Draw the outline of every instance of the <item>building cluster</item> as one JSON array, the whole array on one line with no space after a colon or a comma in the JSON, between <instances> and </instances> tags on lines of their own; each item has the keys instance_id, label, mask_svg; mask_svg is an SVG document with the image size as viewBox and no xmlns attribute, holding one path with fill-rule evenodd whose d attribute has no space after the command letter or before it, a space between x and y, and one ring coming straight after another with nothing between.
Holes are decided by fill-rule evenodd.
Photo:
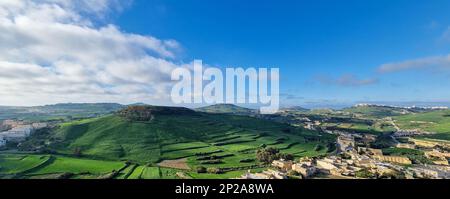
<instances>
[{"instance_id":1,"label":"building cluster","mask_svg":"<svg viewBox=\"0 0 450 199\"><path fill-rule=\"evenodd\" d=\"M242 175L239 179L286 179L287 177L286 173L276 170L272 169L268 169L268 170L258 173L252 173L249 171Z\"/></svg>"},{"instance_id":2,"label":"building cluster","mask_svg":"<svg viewBox=\"0 0 450 199\"><path fill-rule=\"evenodd\" d=\"M4 146L9 142L19 142L23 141L35 131L39 129L46 128L48 124L44 123L30 123L22 121L10 120L6 120L0 123L1 129L5 130L1 132L0 133L0 147Z\"/></svg>"},{"instance_id":3,"label":"building cluster","mask_svg":"<svg viewBox=\"0 0 450 199\"><path fill-rule=\"evenodd\" d=\"M359 142L364 140L371 141L372 137L359 134L344 133L340 132L336 141L337 149L337 154L319 158L303 158L296 162L285 160L276 160L271 163L272 169L259 173L253 174L249 172L241 177L247 179L283 179L293 175L300 176L303 178L311 178L317 176L316 174L320 173L338 177L358 178L362 172L369 172L372 177L380 177L384 176L389 177L395 176L397 177L401 176L412 179L417 178L446 179L450 179L450 168L447 161L450 157L450 153L444 150L440 150L438 146L444 146L441 144L428 141L410 139L410 143L401 143L397 144L398 148L414 149L418 147L422 148L425 146L429 147L424 150L425 157L433 161L433 165L413 164L412 160L405 156L384 155L382 150L366 147L359 147Z\"/></svg>"},{"instance_id":4,"label":"building cluster","mask_svg":"<svg viewBox=\"0 0 450 199\"><path fill-rule=\"evenodd\" d=\"M312 159L306 159L301 160L297 163L293 161L280 159L281 160L274 160L271 165L274 169L269 169L265 171L257 173L252 173L249 171L240 177L240 179L287 179L290 174L291 176L293 172L297 173L297 177L305 178L309 178L313 176L317 171Z\"/></svg>"}]
</instances>

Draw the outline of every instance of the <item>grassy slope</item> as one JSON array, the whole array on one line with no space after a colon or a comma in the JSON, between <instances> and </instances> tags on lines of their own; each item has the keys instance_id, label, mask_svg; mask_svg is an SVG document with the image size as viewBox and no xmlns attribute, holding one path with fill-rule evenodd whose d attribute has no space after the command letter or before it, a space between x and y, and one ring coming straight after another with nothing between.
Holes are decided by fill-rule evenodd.
<instances>
[{"instance_id":1,"label":"grassy slope","mask_svg":"<svg viewBox=\"0 0 450 199\"><path fill-rule=\"evenodd\" d=\"M440 139L450 140L450 110L444 110L442 111L436 111L424 113L412 114L400 116L394 118L397 125L402 129L420 129L426 131L439 133L430 137Z\"/></svg>"},{"instance_id":2,"label":"grassy slope","mask_svg":"<svg viewBox=\"0 0 450 199\"><path fill-rule=\"evenodd\" d=\"M46 161L47 161L49 157L48 156L38 155L34 156L24 155L12 155L8 154L6 155L0 155L0 174L12 174L21 173L34 168L42 164Z\"/></svg>"},{"instance_id":3,"label":"grassy slope","mask_svg":"<svg viewBox=\"0 0 450 199\"><path fill-rule=\"evenodd\" d=\"M317 137L316 133L294 128L289 134L283 133L282 129L289 128L285 125L253 118L240 116L201 114L203 115L168 116L159 116L150 122L129 122L117 116L108 116L96 119L92 119L63 124L55 133L54 138L61 141L51 147L62 153L71 154L77 148L81 148L82 153L87 157L101 158L113 160L130 160L142 163L154 163L163 159L171 159L191 156L196 153L220 150L238 151L255 148L262 144L270 144L277 138L284 137L305 142L303 136ZM232 139L222 146L214 146L215 142L214 137L223 137L227 134L240 135L239 139ZM268 138L262 138L252 139L256 134L264 132L268 134Z\"/></svg>"}]
</instances>

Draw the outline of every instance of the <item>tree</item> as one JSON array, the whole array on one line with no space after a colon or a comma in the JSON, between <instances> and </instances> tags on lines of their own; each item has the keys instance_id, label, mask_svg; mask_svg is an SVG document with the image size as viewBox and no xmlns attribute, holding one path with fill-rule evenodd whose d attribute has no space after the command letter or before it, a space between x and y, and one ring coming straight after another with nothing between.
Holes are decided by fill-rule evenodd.
<instances>
[{"instance_id":1,"label":"tree","mask_svg":"<svg viewBox=\"0 0 450 199\"><path fill-rule=\"evenodd\" d=\"M219 174L223 173L221 169L220 168L216 168L212 167L213 168L208 168L207 171L208 173L215 174Z\"/></svg>"},{"instance_id":2,"label":"tree","mask_svg":"<svg viewBox=\"0 0 450 199\"><path fill-rule=\"evenodd\" d=\"M365 168L359 171L355 172L356 177L363 178L373 178L376 176L367 169Z\"/></svg>"},{"instance_id":3,"label":"tree","mask_svg":"<svg viewBox=\"0 0 450 199\"><path fill-rule=\"evenodd\" d=\"M322 145L318 144L316 145L315 146L314 150L317 151L319 151L323 148Z\"/></svg>"},{"instance_id":4,"label":"tree","mask_svg":"<svg viewBox=\"0 0 450 199\"><path fill-rule=\"evenodd\" d=\"M270 163L274 160L278 159L279 157L279 150L274 148L268 147L270 148L261 148L257 150L256 155L257 160L264 163Z\"/></svg>"},{"instance_id":5,"label":"tree","mask_svg":"<svg viewBox=\"0 0 450 199\"><path fill-rule=\"evenodd\" d=\"M202 166L198 166L200 167L197 167L196 171L197 169L197 173L206 173L207 171L208 170L204 167Z\"/></svg>"},{"instance_id":6,"label":"tree","mask_svg":"<svg viewBox=\"0 0 450 199\"><path fill-rule=\"evenodd\" d=\"M73 152L73 155L77 157L81 157L82 155L82 151L80 147L76 147Z\"/></svg>"},{"instance_id":7,"label":"tree","mask_svg":"<svg viewBox=\"0 0 450 199\"><path fill-rule=\"evenodd\" d=\"M279 157L280 159L289 160L294 160L294 156L291 154L289 154L279 153Z\"/></svg>"}]
</instances>

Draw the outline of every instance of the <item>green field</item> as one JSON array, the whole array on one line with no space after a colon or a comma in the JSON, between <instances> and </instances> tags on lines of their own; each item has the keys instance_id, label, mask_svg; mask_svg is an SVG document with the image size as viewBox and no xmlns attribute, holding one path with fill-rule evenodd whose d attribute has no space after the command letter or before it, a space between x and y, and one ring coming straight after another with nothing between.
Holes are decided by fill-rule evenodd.
<instances>
[{"instance_id":1,"label":"green field","mask_svg":"<svg viewBox=\"0 0 450 199\"><path fill-rule=\"evenodd\" d=\"M6 176L13 175L17 177L47 176L56 174L69 173L75 175L74 178L82 178L90 175L92 179L112 172L113 171L118 171L126 165L122 162L116 161L107 161L75 158L69 157L48 155L18 154L0 154L0 176Z\"/></svg>"},{"instance_id":2,"label":"green field","mask_svg":"<svg viewBox=\"0 0 450 199\"><path fill-rule=\"evenodd\" d=\"M424 113L413 114L395 117L395 123L402 129L419 129L425 131L439 133L437 134L428 136L426 137L438 139L450 140L450 110L444 110L442 111L436 111Z\"/></svg>"},{"instance_id":3,"label":"green field","mask_svg":"<svg viewBox=\"0 0 450 199\"><path fill-rule=\"evenodd\" d=\"M27 155L14 155L9 154L5 155L0 155L0 175L3 174L12 174L23 173L31 170L41 165L46 163L49 160L50 156L40 155L33 155L35 156Z\"/></svg>"},{"instance_id":4,"label":"green field","mask_svg":"<svg viewBox=\"0 0 450 199\"><path fill-rule=\"evenodd\" d=\"M65 172L74 173L81 173L88 172L92 174L105 174L113 171L114 170L118 170L126 165L122 162L108 161L98 160L84 159L65 157L57 157L52 163L45 167L33 173L36 174L44 174L61 173Z\"/></svg>"}]
</instances>

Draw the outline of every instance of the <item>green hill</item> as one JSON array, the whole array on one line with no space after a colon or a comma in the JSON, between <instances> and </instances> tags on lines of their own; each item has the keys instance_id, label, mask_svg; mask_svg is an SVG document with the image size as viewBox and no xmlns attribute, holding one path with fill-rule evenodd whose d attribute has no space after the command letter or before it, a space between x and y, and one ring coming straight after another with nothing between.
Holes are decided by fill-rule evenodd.
<instances>
[{"instance_id":1,"label":"green hill","mask_svg":"<svg viewBox=\"0 0 450 199\"><path fill-rule=\"evenodd\" d=\"M310 111L310 109L304 108L300 106L293 106L291 107L283 108L280 110L285 111L300 112L306 112Z\"/></svg>"},{"instance_id":2,"label":"green hill","mask_svg":"<svg viewBox=\"0 0 450 199\"><path fill-rule=\"evenodd\" d=\"M394 107L387 106L373 105L358 105L352 107L343 109L343 111L348 113L361 115L366 117L373 118L381 118L394 116L398 116L406 114L412 113L412 110L406 108Z\"/></svg>"},{"instance_id":3,"label":"green hill","mask_svg":"<svg viewBox=\"0 0 450 199\"><path fill-rule=\"evenodd\" d=\"M113 160L129 160L142 163L155 163L165 159L174 159L186 157L192 157L198 154L217 153L221 155L233 154L232 162L224 161L222 166L238 164L240 159L254 158L254 153L248 152L256 149L263 144L279 148L282 152L291 153L296 156L313 155L323 154L326 150L314 151L314 145L321 145L326 146L334 140L332 136L289 126L288 125L250 117L219 114L200 113L184 108L148 107L130 107L115 114L93 119L89 119L62 124L57 128L46 138L50 143L48 148L62 154L71 155L79 155L90 158ZM193 160L192 164L197 165L200 161Z\"/></svg>"},{"instance_id":4,"label":"green hill","mask_svg":"<svg viewBox=\"0 0 450 199\"><path fill-rule=\"evenodd\" d=\"M63 104L48 105L42 106L22 107L0 106L0 120L5 119L12 119L35 120L56 120L70 118L77 118L96 117L102 115L108 114L121 109L125 106L124 105L113 103L65 103Z\"/></svg>"},{"instance_id":5,"label":"green hill","mask_svg":"<svg viewBox=\"0 0 450 199\"><path fill-rule=\"evenodd\" d=\"M0 168L0 178L16 177L23 178L99 178L144 179L150 178L173 179L182 176L190 178L235 178L249 170L259 171L268 167L256 160L256 150L262 147L270 147L278 149L282 154L290 154L297 158L307 156L309 157L323 155L330 151L334 150L334 135L324 134L295 127L289 125L252 117L227 114L208 113L198 112L186 108L147 106L130 106L112 114L95 118L85 119L63 123L49 131L36 133L20 145L19 150L37 150L41 155L27 154L0 154L0 163L12 166ZM27 167L19 170L14 170L14 165L27 163ZM205 167L208 173L198 173L196 167Z\"/></svg>"},{"instance_id":6,"label":"green hill","mask_svg":"<svg viewBox=\"0 0 450 199\"><path fill-rule=\"evenodd\" d=\"M213 105L199 108L195 109L196 111L210 113L217 113L230 114L249 115L256 114L257 112L257 110L255 110L238 106L233 104L215 104L217 105Z\"/></svg>"}]
</instances>

